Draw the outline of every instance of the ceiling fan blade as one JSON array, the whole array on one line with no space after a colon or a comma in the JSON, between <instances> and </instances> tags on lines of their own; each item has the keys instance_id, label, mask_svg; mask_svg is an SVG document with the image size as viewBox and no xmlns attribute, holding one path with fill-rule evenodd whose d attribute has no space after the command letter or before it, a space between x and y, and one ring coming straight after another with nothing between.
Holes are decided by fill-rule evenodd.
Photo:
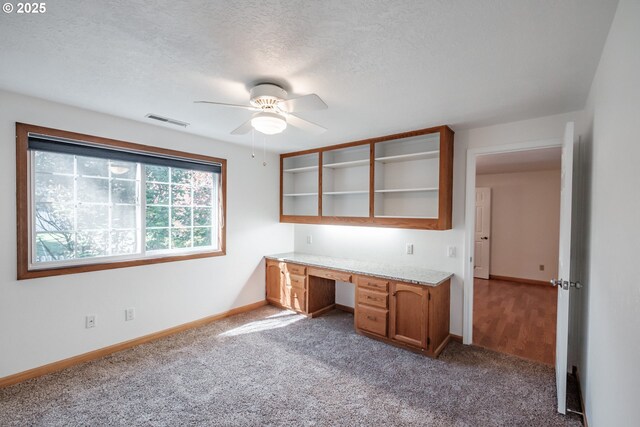
<instances>
[{"instance_id":1,"label":"ceiling fan blade","mask_svg":"<svg viewBox=\"0 0 640 427\"><path fill-rule=\"evenodd\" d=\"M208 101L194 101L194 103L201 103L217 105L228 107L239 108L248 110L253 111L260 111L260 109L252 106L248 106L235 104L224 103Z\"/></svg>"},{"instance_id":2,"label":"ceiling fan blade","mask_svg":"<svg viewBox=\"0 0 640 427\"><path fill-rule=\"evenodd\" d=\"M241 135L246 134L252 130L251 119L250 119L237 128L230 133L233 135Z\"/></svg>"},{"instance_id":3,"label":"ceiling fan blade","mask_svg":"<svg viewBox=\"0 0 640 427\"><path fill-rule=\"evenodd\" d=\"M307 111L327 109L328 108L326 104L318 95L314 94L309 94L300 97L282 101L278 104L281 108L290 113Z\"/></svg>"},{"instance_id":4,"label":"ceiling fan blade","mask_svg":"<svg viewBox=\"0 0 640 427\"><path fill-rule=\"evenodd\" d=\"M291 114L286 114L287 123L290 125L302 129L302 130L316 134L320 134L326 131L327 129L323 127L311 122Z\"/></svg>"}]
</instances>

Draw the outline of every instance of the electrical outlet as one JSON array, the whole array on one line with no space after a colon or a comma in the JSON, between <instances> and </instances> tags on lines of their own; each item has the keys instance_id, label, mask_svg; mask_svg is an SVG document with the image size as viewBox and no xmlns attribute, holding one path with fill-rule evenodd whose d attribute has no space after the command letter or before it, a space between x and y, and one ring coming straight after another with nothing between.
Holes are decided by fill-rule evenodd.
<instances>
[{"instance_id":1,"label":"electrical outlet","mask_svg":"<svg viewBox=\"0 0 640 427\"><path fill-rule=\"evenodd\" d=\"M406 246L406 254L411 255L413 254L414 250L413 244L409 243Z\"/></svg>"},{"instance_id":2,"label":"electrical outlet","mask_svg":"<svg viewBox=\"0 0 640 427\"><path fill-rule=\"evenodd\" d=\"M125 321L130 321L134 320L135 316L135 308L127 308L125 311Z\"/></svg>"},{"instance_id":3,"label":"electrical outlet","mask_svg":"<svg viewBox=\"0 0 640 427\"><path fill-rule=\"evenodd\" d=\"M544 271L545 267L545 266L541 264L540 266L539 264L539 269L540 271Z\"/></svg>"},{"instance_id":4,"label":"electrical outlet","mask_svg":"<svg viewBox=\"0 0 640 427\"><path fill-rule=\"evenodd\" d=\"M86 328L94 328L96 325L96 315L87 315L85 319L85 324Z\"/></svg>"},{"instance_id":5,"label":"electrical outlet","mask_svg":"<svg viewBox=\"0 0 640 427\"><path fill-rule=\"evenodd\" d=\"M307 244L312 244L312 235L307 235Z\"/></svg>"},{"instance_id":6,"label":"electrical outlet","mask_svg":"<svg viewBox=\"0 0 640 427\"><path fill-rule=\"evenodd\" d=\"M456 247L454 246L448 246L447 249L447 256L451 258L455 258L456 256Z\"/></svg>"}]
</instances>

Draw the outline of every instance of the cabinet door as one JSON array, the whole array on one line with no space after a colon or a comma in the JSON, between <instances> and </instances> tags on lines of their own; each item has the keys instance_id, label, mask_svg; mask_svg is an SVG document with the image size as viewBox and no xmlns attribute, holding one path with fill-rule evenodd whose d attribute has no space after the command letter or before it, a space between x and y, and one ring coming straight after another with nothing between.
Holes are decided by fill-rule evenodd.
<instances>
[{"instance_id":1,"label":"cabinet door","mask_svg":"<svg viewBox=\"0 0 640 427\"><path fill-rule=\"evenodd\" d=\"M424 287L417 285L412 285L400 283L393 283L392 288L390 311L391 320L390 325L390 339L416 347L422 348L426 348L427 291Z\"/></svg>"},{"instance_id":2,"label":"cabinet door","mask_svg":"<svg viewBox=\"0 0 640 427\"><path fill-rule=\"evenodd\" d=\"M283 304L283 294L282 296L284 277L284 273L280 267L279 263L267 263L266 284L266 297L268 301L274 302L279 304Z\"/></svg>"}]
</instances>

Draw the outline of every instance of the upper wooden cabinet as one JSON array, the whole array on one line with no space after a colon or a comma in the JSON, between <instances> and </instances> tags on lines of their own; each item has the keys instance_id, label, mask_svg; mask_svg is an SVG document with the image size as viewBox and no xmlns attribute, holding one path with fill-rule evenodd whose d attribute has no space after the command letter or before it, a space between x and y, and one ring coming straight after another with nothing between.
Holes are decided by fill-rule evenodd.
<instances>
[{"instance_id":1,"label":"upper wooden cabinet","mask_svg":"<svg viewBox=\"0 0 640 427\"><path fill-rule=\"evenodd\" d=\"M426 129L281 155L280 222L358 225L443 230L452 228L453 140L454 132L447 126Z\"/></svg>"}]
</instances>

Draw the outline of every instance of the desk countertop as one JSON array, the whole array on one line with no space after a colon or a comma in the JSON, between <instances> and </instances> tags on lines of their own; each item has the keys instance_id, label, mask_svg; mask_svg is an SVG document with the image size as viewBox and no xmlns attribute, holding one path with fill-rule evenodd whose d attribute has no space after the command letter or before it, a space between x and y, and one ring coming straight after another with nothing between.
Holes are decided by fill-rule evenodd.
<instances>
[{"instance_id":1,"label":"desk countertop","mask_svg":"<svg viewBox=\"0 0 640 427\"><path fill-rule=\"evenodd\" d=\"M324 268L356 274L370 275L388 279L428 286L437 286L453 276L452 273L437 271L421 267L386 264L378 262L347 259L291 252L264 256L268 259L299 264L314 267Z\"/></svg>"}]
</instances>

